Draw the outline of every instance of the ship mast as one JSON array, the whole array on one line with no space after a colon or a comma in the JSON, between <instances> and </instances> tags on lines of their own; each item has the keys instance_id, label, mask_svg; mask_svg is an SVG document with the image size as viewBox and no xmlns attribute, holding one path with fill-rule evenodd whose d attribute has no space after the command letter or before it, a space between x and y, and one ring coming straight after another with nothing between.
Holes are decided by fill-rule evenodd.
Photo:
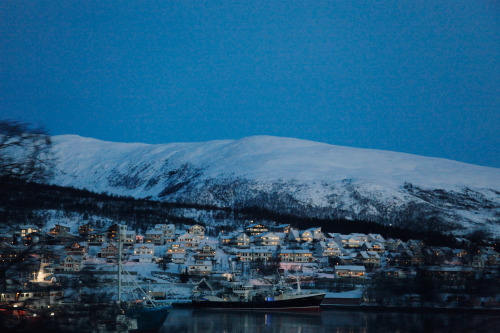
<instances>
[{"instance_id":1,"label":"ship mast","mask_svg":"<svg viewBox=\"0 0 500 333\"><path fill-rule=\"evenodd\" d=\"M122 250L121 233L121 229L119 224L118 226L117 238L118 240L118 302L120 305L121 301L121 291L122 287L121 285L122 263Z\"/></svg>"}]
</instances>

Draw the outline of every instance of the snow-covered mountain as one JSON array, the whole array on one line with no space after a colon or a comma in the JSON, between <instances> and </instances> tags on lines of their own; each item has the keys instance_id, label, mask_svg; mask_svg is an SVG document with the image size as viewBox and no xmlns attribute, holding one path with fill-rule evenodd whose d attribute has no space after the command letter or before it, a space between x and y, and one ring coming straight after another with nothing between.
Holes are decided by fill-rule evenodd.
<instances>
[{"instance_id":1,"label":"snow-covered mountain","mask_svg":"<svg viewBox=\"0 0 500 333\"><path fill-rule=\"evenodd\" d=\"M395 225L410 224L418 228L448 228L460 234L482 229L500 236L500 169L472 165L449 160L385 151L344 147L296 139L265 136L257 136L240 139L194 143L176 143L155 145L135 143L113 143L71 135L53 136L55 155L58 161L53 182L58 185L89 189L94 191L145 198L231 207L257 206L283 213L314 217L339 217L368 220Z\"/></svg>"}]
</instances>

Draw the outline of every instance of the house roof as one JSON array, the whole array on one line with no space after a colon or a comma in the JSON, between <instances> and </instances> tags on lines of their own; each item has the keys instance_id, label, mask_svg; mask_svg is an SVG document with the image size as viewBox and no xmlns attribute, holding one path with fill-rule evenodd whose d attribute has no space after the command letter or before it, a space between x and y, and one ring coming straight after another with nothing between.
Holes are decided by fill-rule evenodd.
<instances>
[{"instance_id":1,"label":"house roof","mask_svg":"<svg viewBox=\"0 0 500 333\"><path fill-rule=\"evenodd\" d=\"M244 249L237 251L240 253L272 253L271 249L268 249L256 248L254 249Z\"/></svg>"},{"instance_id":2,"label":"house roof","mask_svg":"<svg viewBox=\"0 0 500 333\"><path fill-rule=\"evenodd\" d=\"M311 254L312 252L313 251L305 250L288 250L284 249L286 250L281 250L280 253L289 254L296 254L294 253L300 254L298 253L303 254Z\"/></svg>"},{"instance_id":3,"label":"house roof","mask_svg":"<svg viewBox=\"0 0 500 333\"><path fill-rule=\"evenodd\" d=\"M354 271L365 272L366 270L364 266L358 265L337 265L333 267L335 267L335 270L345 270Z\"/></svg>"}]
</instances>

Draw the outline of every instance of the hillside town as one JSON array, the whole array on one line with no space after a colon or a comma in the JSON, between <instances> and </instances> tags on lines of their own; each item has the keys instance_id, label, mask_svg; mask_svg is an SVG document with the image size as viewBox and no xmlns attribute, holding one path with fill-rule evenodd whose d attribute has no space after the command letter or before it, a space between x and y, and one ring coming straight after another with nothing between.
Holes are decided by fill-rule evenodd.
<instances>
[{"instance_id":1,"label":"hillside town","mask_svg":"<svg viewBox=\"0 0 500 333\"><path fill-rule=\"evenodd\" d=\"M42 229L32 224L1 228L0 258L2 267L7 271L1 301L8 301L15 291L32 289L36 286L59 286L75 279L85 286L88 281L93 281L95 289L116 284L116 262L118 254L117 233L124 235L122 258L124 267L137 279L148 286L157 299L189 298L193 286L203 278L215 282L236 277L250 279L255 283L270 283L273 276L299 276L303 288L321 289L328 292L347 293L358 290L355 300L340 296L337 304L401 306L430 304L443 306L498 307L498 293L488 293L488 286L496 289L499 277L500 254L491 246L476 246L462 239L463 249L440 246L429 246L422 241L387 238L380 234L353 234L325 233L321 228L297 229L288 224L247 221L245 226L231 232L220 231L217 236L209 235L204 225L157 224L142 234L124 225L114 224L105 226L90 222L72 225L55 224ZM400 286L400 293L394 292L395 286Z\"/></svg>"}]
</instances>

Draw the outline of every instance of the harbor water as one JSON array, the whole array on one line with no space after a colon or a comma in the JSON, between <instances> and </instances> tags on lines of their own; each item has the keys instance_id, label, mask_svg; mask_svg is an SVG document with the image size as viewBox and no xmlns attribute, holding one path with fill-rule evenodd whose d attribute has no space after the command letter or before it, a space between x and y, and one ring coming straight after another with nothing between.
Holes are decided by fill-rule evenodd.
<instances>
[{"instance_id":1,"label":"harbor water","mask_svg":"<svg viewBox=\"0 0 500 333\"><path fill-rule=\"evenodd\" d=\"M265 311L261 312L243 311L228 311L197 309L172 309L160 332L206 332L229 333L233 332L250 333L270 332L275 333L296 333L320 332L353 333L386 332L489 332L500 332L500 317L496 314L461 313L421 313L343 310L323 310L311 313L279 312Z\"/></svg>"}]
</instances>

